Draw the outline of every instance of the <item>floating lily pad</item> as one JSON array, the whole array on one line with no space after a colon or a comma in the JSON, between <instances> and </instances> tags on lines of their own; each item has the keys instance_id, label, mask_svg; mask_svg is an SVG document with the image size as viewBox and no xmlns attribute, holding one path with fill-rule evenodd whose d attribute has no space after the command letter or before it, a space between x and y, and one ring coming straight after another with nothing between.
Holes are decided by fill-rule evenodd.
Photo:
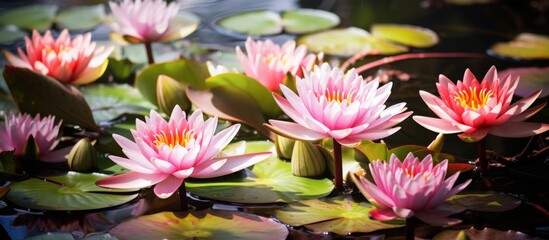
<instances>
[{"instance_id":1,"label":"floating lily pad","mask_svg":"<svg viewBox=\"0 0 549 240\"><path fill-rule=\"evenodd\" d=\"M306 199L311 199L323 197L329 194L333 188L333 184L331 180L327 179L313 179L294 176L291 171L291 163L280 160L276 157L271 157L255 165L251 171L248 170L227 176L211 179L190 179L186 180L186 186L188 191L201 197L222 201L242 203L264 203L289 202ZM247 142L246 152L255 152L268 151L275 152L273 142Z\"/></svg>"},{"instance_id":2,"label":"floating lily pad","mask_svg":"<svg viewBox=\"0 0 549 240\"><path fill-rule=\"evenodd\" d=\"M516 38L509 42L503 42L497 43L490 48L489 52L499 56L522 59L549 59L549 36L533 34L531 33L520 33Z\"/></svg>"},{"instance_id":3,"label":"floating lily pad","mask_svg":"<svg viewBox=\"0 0 549 240\"><path fill-rule=\"evenodd\" d=\"M448 198L447 202L453 205L461 206L467 209L475 211L490 212L503 212L511 210L517 207L521 204L520 200L507 194L498 192L476 192L472 193L461 193Z\"/></svg>"},{"instance_id":4,"label":"floating lily pad","mask_svg":"<svg viewBox=\"0 0 549 240\"><path fill-rule=\"evenodd\" d=\"M39 178L30 178L26 180L18 182L14 182L10 185L11 191L6 195L6 199L16 205L22 208L41 210L64 211L87 210L110 207L126 203L136 198L138 194L130 194L133 190L106 189L95 185L97 180L107 177L108 175L95 173L89 174L69 172L63 175Z\"/></svg>"},{"instance_id":5,"label":"floating lily pad","mask_svg":"<svg viewBox=\"0 0 549 240\"><path fill-rule=\"evenodd\" d=\"M256 11L253 11L241 13L233 15L220 19L217 23L221 28L237 33L257 36L264 35L271 35L280 33L283 29L282 22L281 18L279 14L275 12L266 10L260 10Z\"/></svg>"},{"instance_id":6,"label":"floating lily pad","mask_svg":"<svg viewBox=\"0 0 549 240\"><path fill-rule=\"evenodd\" d=\"M521 232L510 230L503 231L495 229L490 228L478 229L473 227L463 230L445 230L439 233L433 237L433 240L473 240L496 239L502 239L525 240L540 240L543 238L532 237L525 234Z\"/></svg>"},{"instance_id":7,"label":"floating lily pad","mask_svg":"<svg viewBox=\"0 0 549 240\"><path fill-rule=\"evenodd\" d=\"M14 42L18 41L24 38L27 34L24 32L20 30L15 27L0 27L0 44L10 44Z\"/></svg>"},{"instance_id":8,"label":"floating lily pad","mask_svg":"<svg viewBox=\"0 0 549 240\"><path fill-rule=\"evenodd\" d=\"M248 239L252 240L259 239L287 239L288 231L285 226L270 219L249 213L228 211L204 210L203 211L183 212L178 213L170 212L163 212L155 214L138 217L125 222L113 228L109 233L122 240L127 239Z\"/></svg>"},{"instance_id":9,"label":"floating lily pad","mask_svg":"<svg viewBox=\"0 0 549 240\"><path fill-rule=\"evenodd\" d=\"M81 6L73 7L60 11L56 19L57 28L61 29L66 28L70 30L75 31L89 30L94 28L98 25L102 23L105 17L105 7L102 3L97 5L87 6Z\"/></svg>"},{"instance_id":10,"label":"floating lily pad","mask_svg":"<svg viewBox=\"0 0 549 240\"><path fill-rule=\"evenodd\" d=\"M314 32L323 30L331 28L336 26L340 23L340 19L336 14L329 12L321 10L315 9L297 9L293 10L286 11L282 13L282 22L284 26L286 32L297 34L301 34Z\"/></svg>"},{"instance_id":11,"label":"floating lily pad","mask_svg":"<svg viewBox=\"0 0 549 240\"><path fill-rule=\"evenodd\" d=\"M409 25L393 24L374 24L371 28L371 34L375 37L384 39L410 46L415 47L421 48L430 47L438 43L438 37L436 33L429 29L421 27Z\"/></svg>"},{"instance_id":12,"label":"floating lily pad","mask_svg":"<svg viewBox=\"0 0 549 240\"><path fill-rule=\"evenodd\" d=\"M360 52L369 52L372 54L394 54L408 51L407 47L391 43L378 38L373 37L370 33L362 29L354 27L349 27L349 28L329 30L317 33L301 36L297 41L298 44L305 44L311 52L323 52L327 54L342 56L351 56Z\"/></svg>"},{"instance_id":13,"label":"floating lily pad","mask_svg":"<svg viewBox=\"0 0 549 240\"><path fill-rule=\"evenodd\" d=\"M148 115L151 109L155 109L156 107L144 98L137 89L126 84L109 85L99 84L86 86L80 89L89 105L92 111L95 120L97 123L107 121L114 119L123 114L137 114Z\"/></svg>"},{"instance_id":14,"label":"floating lily pad","mask_svg":"<svg viewBox=\"0 0 549 240\"><path fill-rule=\"evenodd\" d=\"M315 232L332 232L341 235L347 235L351 233L361 232L365 233L385 229L404 227L404 220L380 221L369 218L369 212L375 208L367 202L354 202L350 197L340 196L341 197L304 200L291 203L275 212L275 217L284 223L293 226L303 226Z\"/></svg>"},{"instance_id":15,"label":"floating lily pad","mask_svg":"<svg viewBox=\"0 0 549 240\"><path fill-rule=\"evenodd\" d=\"M48 30L51 26L55 18L56 13L58 8L56 5L32 5L12 9L0 13L0 25L13 25L27 30L31 30L35 29L41 32Z\"/></svg>"}]
</instances>

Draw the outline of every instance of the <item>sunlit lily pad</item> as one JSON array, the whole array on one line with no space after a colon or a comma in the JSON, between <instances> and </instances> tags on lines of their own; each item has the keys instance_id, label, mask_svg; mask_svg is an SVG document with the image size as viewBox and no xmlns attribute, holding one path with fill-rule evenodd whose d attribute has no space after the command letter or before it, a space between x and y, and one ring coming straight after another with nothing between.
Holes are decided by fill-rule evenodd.
<instances>
[{"instance_id":1,"label":"sunlit lily pad","mask_svg":"<svg viewBox=\"0 0 549 240\"><path fill-rule=\"evenodd\" d=\"M252 240L261 239L287 239L288 231L285 226L270 219L249 213L228 211L204 210L203 211L183 212L178 213L170 212L161 212L156 214L143 216L127 221L113 228L109 233L122 240L127 239L214 239L248 239Z\"/></svg>"},{"instance_id":2,"label":"sunlit lily pad","mask_svg":"<svg viewBox=\"0 0 549 240\"><path fill-rule=\"evenodd\" d=\"M156 107L144 98L137 89L125 84L111 85L96 84L80 88L92 111L95 120L97 123L107 121L114 119L119 116L127 113L148 115L151 109L155 109Z\"/></svg>"},{"instance_id":3,"label":"sunlit lily pad","mask_svg":"<svg viewBox=\"0 0 549 240\"><path fill-rule=\"evenodd\" d=\"M315 9L297 9L293 10L286 11L282 13L282 21L286 32L297 34L301 34L319 31L331 28L336 26L340 23L340 19L336 14L329 12L321 10Z\"/></svg>"},{"instance_id":4,"label":"sunlit lily pad","mask_svg":"<svg viewBox=\"0 0 549 240\"><path fill-rule=\"evenodd\" d=\"M66 28L74 31L89 30L94 28L98 25L102 23L105 17L105 7L103 4L88 6L79 6L61 10L56 19L57 27L61 29Z\"/></svg>"},{"instance_id":5,"label":"sunlit lily pad","mask_svg":"<svg viewBox=\"0 0 549 240\"><path fill-rule=\"evenodd\" d=\"M188 191L201 197L222 201L242 203L261 203L290 202L298 200L319 198L327 195L333 190L333 184L331 180L327 179L313 179L294 176L291 171L291 163L282 161L275 157L271 157L255 165L251 171L248 170L227 176L213 179L192 179L186 180L186 186ZM246 150L248 152L270 151L275 153L273 142L248 142Z\"/></svg>"},{"instance_id":6,"label":"sunlit lily pad","mask_svg":"<svg viewBox=\"0 0 549 240\"><path fill-rule=\"evenodd\" d=\"M343 56L351 56L360 52L368 52L372 54L394 54L408 51L408 48L404 46L393 44L384 40L374 37L369 33L362 29L354 27L349 27L349 28L329 30L317 33L305 35L297 39L298 44L305 44L311 52L323 52L327 54Z\"/></svg>"},{"instance_id":7,"label":"sunlit lily pad","mask_svg":"<svg viewBox=\"0 0 549 240\"><path fill-rule=\"evenodd\" d=\"M507 194L498 192L475 192L471 193L461 193L448 198L447 202L451 204L461 206L467 209L475 211L488 212L503 212L511 210L517 207L521 204L520 200Z\"/></svg>"},{"instance_id":8,"label":"sunlit lily pad","mask_svg":"<svg viewBox=\"0 0 549 240\"><path fill-rule=\"evenodd\" d=\"M0 27L0 44L9 44L22 39L27 35L26 33L20 30L15 27Z\"/></svg>"},{"instance_id":9,"label":"sunlit lily pad","mask_svg":"<svg viewBox=\"0 0 549 240\"><path fill-rule=\"evenodd\" d=\"M271 35L280 33L283 29L281 22L281 18L279 14L275 12L266 10L260 10L256 11L253 11L241 13L229 16L219 20L217 23L221 28L234 32L242 34L253 35L257 36L262 35Z\"/></svg>"},{"instance_id":10,"label":"sunlit lily pad","mask_svg":"<svg viewBox=\"0 0 549 240\"><path fill-rule=\"evenodd\" d=\"M63 175L38 178L30 178L26 180L18 182L14 182L10 185L11 191L6 195L6 199L19 207L38 210L67 211L96 209L110 207L122 204L130 201L137 197L138 194L130 194L133 190L117 190L98 187L94 182L109 175L95 173L87 174L73 172L69 172Z\"/></svg>"},{"instance_id":11,"label":"sunlit lily pad","mask_svg":"<svg viewBox=\"0 0 549 240\"><path fill-rule=\"evenodd\" d=\"M0 13L0 25L13 25L27 30L31 30L35 29L41 32L48 30L51 26L55 18L56 13L58 8L56 5L32 5L28 6L25 6L4 11Z\"/></svg>"},{"instance_id":12,"label":"sunlit lily pad","mask_svg":"<svg viewBox=\"0 0 549 240\"><path fill-rule=\"evenodd\" d=\"M543 238L533 237L529 236L524 233L516 231L510 230L506 230L504 231L490 228L478 229L473 227L463 230L445 230L439 233L433 237L433 240L474 240L497 239L502 239L525 240L540 240Z\"/></svg>"},{"instance_id":13,"label":"sunlit lily pad","mask_svg":"<svg viewBox=\"0 0 549 240\"><path fill-rule=\"evenodd\" d=\"M371 34L375 37L384 39L388 40L413 47L417 47L421 48L430 47L438 43L438 37L436 33L429 29L416 26L409 25L393 24L374 24L371 28Z\"/></svg>"},{"instance_id":14,"label":"sunlit lily pad","mask_svg":"<svg viewBox=\"0 0 549 240\"><path fill-rule=\"evenodd\" d=\"M549 59L549 36L544 35L540 35L529 33L520 33L516 38L509 42L503 42L497 43L491 47L489 52L500 56L513 58L524 59Z\"/></svg>"},{"instance_id":15,"label":"sunlit lily pad","mask_svg":"<svg viewBox=\"0 0 549 240\"><path fill-rule=\"evenodd\" d=\"M275 212L274 216L283 223L293 226L303 226L315 232L332 232L341 235L346 235L352 233L361 232L365 233L385 229L404 227L404 220L395 220L382 222L369 218L369 212L375 208L367 202L356 202L348 197L340 196L341 197L318 199L304 200L291 203Z\"/></svg>"}]
</instances>

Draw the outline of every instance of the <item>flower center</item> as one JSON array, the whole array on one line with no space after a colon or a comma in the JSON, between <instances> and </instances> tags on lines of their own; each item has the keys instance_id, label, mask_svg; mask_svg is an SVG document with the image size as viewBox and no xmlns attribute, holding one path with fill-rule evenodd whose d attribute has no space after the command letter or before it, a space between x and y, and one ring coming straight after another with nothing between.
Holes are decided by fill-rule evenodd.
<instances>
[{"instance_id":1,"label":"flower center","mask_svg":"<svg viewBox=\"0 0 549 240\"><path fill-rule=\"evenodd\" d=\"M457 102L464 108L470 108L476 110L486 105L489 101L494 95L492 90L483 89L478 92L476 87L471 87L467 90L462 90L456 93L454 99Z\"/></svg>"},{"instance_id":2,"label":"flower center","mask_svg":"<svg viewBox=\"0 0 549 240\"><path fill-rule=\"evenodd\" d=\"M265 61L267 65L276 60L277 60L283 65L281 66L285 66L289 63L290 59L290 56L286 55L276 54L270 53L265 56Z\"/></svg>"},{"instance_id":3,"label":"flower center","mask_svg":"<svg viewBox=\"0 0 549 240\"><path fill-rule=\"evenodd\" d=\"M328 103L329 102L335 101L338 103L346 102L347 104L351 104L353 101L355 97L354 94L350 93L345 93L341 91L337 90L338 91L330 91L328 88L325 92L324 96L326 97Z\"/></svg>"},{"instance_id":4,"label":"flower center","mask_svg":"<svg viewBox=\"0 0 549 240\"><path fill-rule=\"evenodd\" d=\"M186 129L182 131L178 131L177 129L174 131L170 130L169 132L162 132L154 135L155 140L152 142L158 147L159 147L163 144L167 145L171 148L173 149L174 147L178 145L184 147L186 147L188 143L192 140L194 136L194 132L192 131L187 131Z\"/></svg>"}]
</instances>

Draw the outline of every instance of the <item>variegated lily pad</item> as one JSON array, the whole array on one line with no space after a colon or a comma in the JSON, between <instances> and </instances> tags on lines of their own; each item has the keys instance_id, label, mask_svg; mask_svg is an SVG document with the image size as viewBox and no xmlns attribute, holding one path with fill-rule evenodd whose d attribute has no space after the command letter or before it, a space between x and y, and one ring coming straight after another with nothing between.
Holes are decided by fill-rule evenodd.
<instances>
[{"instance_id":1,"label":"variegated lily pad","mask_svg":"<svg viewBox=\"0 0 549 240\"><path fill-rule=\"evenodd\" d=\"M461 193L448 198L447 202L454 205L461 206L467 209L475 211L490 212L503 212L511 210L517 207L521 204L520 200L507 194L499 192L464 192L466 193Z\"/></svg>"},{"instance_id":2,"label":"variegated lily pad","mask_svg":"<svg viewBox=\"0 0 549 240\"><path fill-rule=\"evenodd\" d=\"M369 212L375 208L367 202L355 202L350 197L340 196L341 197L305 200L291 203L275 212L275 217L284 223L293 226L303 226L315 232L332 232L341 235L346 235L352 233L361 232L365 233L385 229L396 228L404 226L404 220L380 221L374 220L369 217Z\"/></svg>"},{"instance_id":3,"label":"variegated lily pad","mask_svg":"<svg viewBox=\"0 0 549 240\"><path fill-rule=\"evenodd\" d=\"M175 212L162 212L151 215L142 216L123 223L113 228L108 232L121 240L128 239L217 239L248 239L252 240L259 239L287 239L288 231L284 225L267 218L247 213L242 212L207 210L201 211L173 213Z\"/></svg>"}]
</instances>

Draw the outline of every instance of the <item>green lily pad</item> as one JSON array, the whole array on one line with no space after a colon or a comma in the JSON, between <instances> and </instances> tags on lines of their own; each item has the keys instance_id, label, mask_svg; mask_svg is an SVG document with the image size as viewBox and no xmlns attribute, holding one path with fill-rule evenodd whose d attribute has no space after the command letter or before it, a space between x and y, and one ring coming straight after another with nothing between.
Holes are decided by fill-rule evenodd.
<instances>
[{"instance_id":1,"label":"green lily pad","mask_svg":"<svg viewBox=\"0 0 549 240\"><path fill-rule=\"evenodd\" d=\"M150 215L143 216L129 220L113 228L109 233L122 240L127 239L236 239L285 239L289 233L285 226L270 219L249 213L228 211L206 210L201 211L183 212L162 212Z\"/></svg>"},{"instance_id":2,"label":"green lily pad","mask_svg":"<svg viewBox=\"0 0 549 240\"><path fill-rule=\"evenodd\" d=\"M494 44L488 52L499 56L506 57L521 59L549 59L549 36L529 33L520 33L516 38L509 42L502 42Z\"/></svg>"},{"instance_id":3,"label":"green lily pad","mask_svg":"<svg viewBox=\"0 0 549 240\"><path fill-rule=\"evenodd\" d=\"M279 14L275 12L266 10L259 10L257 11L253 11L241 13L233 15L220 19L217 23L221 28L233 32L244 34L257 36L264 35L271 35L280 33L283 29L282 22L281 18Z\"/></svg>"},{"instance_id":4,"label":"green lily pad","mask_svg":"<svg viewBox=\"0 0 549 240\"><path fill-rule=\"evenodd\" d=\"M451 204L461 206L467 209L475 211L488 212L503 212L508 211L520 206L521 202L520 200L507 194L499 192L470 192L468 193L461 193L453 196L447 199L446 201Z\"/></svg>"},{"instance_id":5,"label":"green lily pad","mask_svg":"<svg viewBox=\"0 0 549 240\"><path fill-rule=\"evenodd\" d=\"M541 240L542 238L535 237L529 236L524 233L516 231L510 230L506 230L504 231L490 228L478 229L473 227L463 230L445 230L439 233L433 237L433 240L473 240L496 239L502 239L525 240Z\"/></svg>"},{"instance_id":6,"label":"green lily pad","mask_svg":"<svg viewBox=\"0 0 549 240\"><path fill-rule=\"evenodd\" d=\"M404 220L380 221L369 218L369 212L375 208L367 202L354 202L350 197L340 196L339 197L318 199L304 200L291 203L275 212L273 215L283 223L293 226L303 226L315 232L323 233L324 232L332 232L341 235L347 235L351 233L361 232L365 233L385 229L404 227Z\"/></svg>"},{"instance_id":7,"label":"green lily pad","mask_svg":"<svg viewBox=\"0 0 549 240\"><path fill-rule=\"evenodd\" d=\"M91 109L96 122L105 122L116 118L123 114L137 114L148 115L151 109L156 109L156 107L145 99L136 88L133 87L126 84L106 85L102 84L96 84L83 87L80 89L89 105Z\"/></svg>"},{"instance_id":8,"label":"green lily pad","mask_svg":"<svg viewBox=\"0 0 549 240\"><path fill-rule=\"evenodd\" d=\"M279 106L275 102L271 92L256 80L247 76L242 74L232 73L225 73L223 74L219 74L206 79L206 85L211 88L221 86L228 86L236 88L244 92L252 97L256 101L260 108L262 113L263 113L272 119L281 115L282 111Z\"/></svg>"},{"instance_id":9,"label":"green lily pad","mask_svg":"<svg viewBox=\"0 0 549 240\"><path fill-rule=\"evenodd\" d=\"M261 203L289 202L306 199L312 199L326 196L332 191L333 187L332 181L328 179L313 179L294 176L291 171L291 163L280 160L276 157L271 157L255 165L251 171L247 170L236 174L212 179L190 179L186 180L186 186L188 191L201 197L222 201L242 203L252 203L256 204ZM273 142L259 142L247 142L246 152L255 152L268 151L275 152Z\"/></svg>"},{"instance_id":10,"label":"green lily pad","mask_svg":"<svg viewBox=\"0 0 549 240\"><path fill-rule=\"evenodd\" d=\"M15 27L0 27L0 44L10 44L14 42L18 41L24 38L27 34L24 32Z\"/></svg>"},{"instance_id":11,"label":"green lily pad","mask_svg":"<svg viewBox=\"0 0 549 240\"><path fill-rule=\"evenodd\" d=\"M91 110L84 98L77 88L71 85L64 85L56 80L28 69L9 66L6 66L3 75L8 85L13 98L21 112L25 112L31 114L54 115L59 119L63 119L63 124L75 124L101 133L101 129L95 124Z\"/></svg>"},{"instance_id":12,"label":"green lily pad","mask_svg":"<svg viewBox=\"0 0 549 240\"><path fill-rule=\"evenodd\" d=\"M64 211L87 210L110 207L126 203L136 198L139 194L130 194L128 193L136 190L119 190L102 188L95 185L96 181L109 175L95 173L89 174L70 172L63 175L38 178L30 178L26 180L18 182L14 182L10 185L11 191L6 195L6 199L16 205L22 208L41 210Z\"/></svg>"},{"instance_id":13,"label":"green lily pad","mask_svg":"<svg viewBox=\"0 0 549 240\"><path fill-rule=\"evenodd\" d=\"M375 37L388 40L402 44L414 47L423 48L430 47L436 44L439 40L437 34L431 30L426 28L415 26L410 25L392 24L374 24L371 28L371 34Z\"/></svg>"},{"instance_id":14,"label":"green lily pad","mask_svg":"<svg viewBox=\"0 0 549 240\"><path fill-rule=\"evenodd\" d=\"M354 27L348 27L350 28L338 29L334 29L312 34L305 35L298 38L297 43L306 45L311 52L323 52L327 54L342 56L348 57L361 52L368 52L372 54L394 54L408 51L408 48L404 46L394 44L378 38L373 37L370 33L362 29Z\"/></svg>"},{"instance_id":15,"label":"green lily pad","mask_svg":"<svg viewBox=\"0 0 549 240\"><path fill-rule=\"evenodd\" d=\"M340 19L336 14L326 11L315 9L296 9L292 10L286 11L282 13L282 21L286 32L297 34L301 34L315 32L331 28L336 26L340 23Z\"/></svg>"},{"instance_id":16,"label":"green lily pad","mask_svg":"<svg viewBox=\"0 0 549 240\"><path fill-rule=\"evenodd\" d=\"M105 7L102 3L97 5L72 7L67 9L62 10L57 16L56 21L57 27L60 29L66 28L72 31L76 31L89 30L94 28L103 22L106 15L105 11Z\"/></svg>"},{"instance_id":17,"label":"green lily pad","mask_svg":"<svg viewBox=\"0 0 549 240\"><path fill-rule=\"evenodd\" d=\"M175 61L149 65L138 74L135 81L135 85L139 90L145 99L157 105L157 95L156 93L157 79L160 74L166 75L176 80L181 83L198 88L204 88L204 81L209 75L207 68L204 63L183 59Z\"/></svg>"},{"instance_id":18,"label":"green lily pad","mask_svg":"<svg viewBox=\"0 0 549 240\"><path fill-rule=\"evenodd\" d=\"M27 30L31 30L35 29L41 32L45 31L51 28L51 26L55 18L55 15L58 9L57 5L32 5L12 9L0 13L0 25L13 25Z\"/></svg>"}]
</instances>

